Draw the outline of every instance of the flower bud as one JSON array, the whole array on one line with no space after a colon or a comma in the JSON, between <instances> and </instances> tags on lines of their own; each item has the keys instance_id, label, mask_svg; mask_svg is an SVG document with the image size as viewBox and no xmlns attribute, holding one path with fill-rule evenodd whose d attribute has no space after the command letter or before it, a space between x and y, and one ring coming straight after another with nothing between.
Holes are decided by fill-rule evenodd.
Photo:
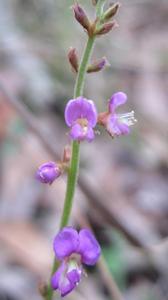
<instances>
[{"instance_id":1,"label":"flower bud","mask_svg":"<svg viewBox=\"0 0 168 300\"><path fill-rule=\"evenodd\" d=\"M49 162L41 165L38 169L36 175L37 180L38 180L43 183L53 184L52 183L53 181L61 175L61 169L59 165L54 162Z\"/></svg>"},{"instance_id":2,"label":"flower bud","mask_svg":"<svg viewBox=\"0 0 168 300\"><path fill-rule=\"evenodd\" d=\"M74 12L76 20L88 31L89 31L90 27L90 22L83 8L77 4L76 3L73 7Z\"/></svg>"},{"instance_id":3,"label":"flower bud","mask_svg":"<svg viewBox=\"0 0 168 300\"><path fill-rule=\"evenodd\" d=\"M121 5L117 2L118 3L115 3L106 10L102 18L103 21L108 21L114 16L115 16L118 11L118 10L120 6Z\"/></svg>"},{"instance_id":4,"label":"flower bud","mask_svg":"<svg viewBox=\"0 0 168 300\"><path fill-rule=\"evenodd\" d=\"M98 35L102 35L106 34L112 30L113 28L117 26L117 25L116 21L111 21L113 22L106 23L101 26L100 27L96 29L95 34Z\"/></svg>"},{"instance_id":5,"label":"flower bud","mask_svg":"<svg viewBox=\"0 0 168 300\"><path fill-rule=\"evenodd\" d=\"M73 71L75 71L77 74L78 70L78 66L79 66L78 62L78 58L76 49L71 47L69 50L68 55L68 59Z\"/></svg>"},{"instance_id":6,"label":"flower bud","mask_svg":"<svg viewBox=\"0 0 168 300\"><path fill-rule=\"evenodd\" d=\"M87 73L97 72L102 70L103 69L110 64L108 62L106 58L107 57L104 57L94 62L90 65L88 66Z\"/></svg>"},{"instance_id":7,"label":"flower bud","mask_svg":"<svg viewBox=\"0 0 168 300\"><path fill-rule=\"evenodd\" d=\"M69 163L71 158L71 148L68 144L67 146L65 146L63 154L63 162L65 163Z\"/></svg>"}]
</instances>

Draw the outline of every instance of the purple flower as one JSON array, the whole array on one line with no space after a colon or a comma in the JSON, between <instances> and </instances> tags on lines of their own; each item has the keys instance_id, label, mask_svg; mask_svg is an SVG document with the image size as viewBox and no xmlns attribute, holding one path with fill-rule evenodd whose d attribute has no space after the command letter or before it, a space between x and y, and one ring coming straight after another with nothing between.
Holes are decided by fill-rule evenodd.
<instances>
[{"instance_id":1,"label":"purple flower","mask_svg":"<svg viewBox=\"0 0 168 300\"><path fill-rule=\"evenodd\" d=\"M90 142L94 139L94 133L93 129L96 125L97 121L97 111L95 105L93 101L82 97L78 97L78 98L70 100L69 101L66 106L65 111L65 121L68 126L71 127L70 133L70 137L74 140L81 141L86 140Z\"/></svg>"},{"instance_id":2,"label":"purple flower","mask_svg":"<svg viewBox=\"0 0 168 300\"><path fill-rule=\"evenodd\" d=\"M54 290L58 289L62 297L65 296L73 290L80 281L82 276L83 271L82 264L83 263L87 265L94 265L97 261L100 255L101 251L100 247L97 241L91 231L87 229L82 229L79 233L74 229L70 227L64 227L58 234L55 238L54 243L54 249L56 257L62 263L58 269L52 277L51 281L51 285Z\"/></svg>"},{"instance_id":3,"label":"purple flower","mask_svg":"<svg viewBox=\"0 0 168 300\"><path fill-rule=\"evenodd\" d=\"M38 169L36 174L36 178L41 182L43 183L47 183L52 184L52 183L55 179L61 175L61 170L59 166L54 162L49 162L41 165Z\"/></svg>"},{"instance_id":4,"label":"purple flower","mask_svg":"<svg viewBox=\"0 0 168 300\"><path fill-rule=\"evenodd\" d=\"M118 93L113 94L109 101L108 108L108 112L102 113L99 116L99 121L98 119L99 124L105 126L107 131L112 137L116 136L125 135L129 133L130 132L130 128L128 128L136 122L136 120L134 117L134 111L129 112L124 114L116 114L115 109L119 106L124 104L127 100L127 96L125 93L121 92L116 92Z\"/></svg>"}]
</instances>

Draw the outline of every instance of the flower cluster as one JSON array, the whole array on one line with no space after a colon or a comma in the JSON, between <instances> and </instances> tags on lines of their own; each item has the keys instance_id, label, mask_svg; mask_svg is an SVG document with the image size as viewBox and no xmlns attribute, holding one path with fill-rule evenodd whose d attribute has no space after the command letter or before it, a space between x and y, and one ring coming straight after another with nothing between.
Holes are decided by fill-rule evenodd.
<instances>
[{"instance_id":1,"label":"flower cluster","mask_svg":"<svg viewBox=\"0 0 168 300\"><path fill-rule=\"evenodd\" d=\"M65 110L65 120L66 124L70 127L70 137L74 140L81 141L86 140L90 142L94 139L95 135L93 130L97 123L105 127L109 134L113 137L128 134L130 131L129 127L136 122L133 111L128 113L122 114L116 114L115 110L119 106L123 104L127 101L127 97L125 93L121 92L117 92L111 97L108 103L108 108L107 112L103 112L98 115L94 102L85 98L81 97L71 100L67 104Z\"/></svg>"},{"instance_id":2,"label":"flower cluster","mask_svg":"<svg viewBox=\"0 0 168 300\"><path fill-rule=\"evenodd\" d=\"M126 103L127 97L125 93L121 92L116 92L118 93L113 94L108 102L107 111L98 114L96 107L93 101L87 99L83 97L77 97L79 98L69 100L65 108L65 121L67 125L70 129L69 135L71 139L80 142L85 140L89 142L93 141L95 137L94 129L97 124L103 126L112 137L123 135L127 135L130 131L130 126L134 124L137 121L134 117L134 111L122 114L116 114L116 108ZM36 177L39 181L43 183L47 183L51 184L54 180L60 176L64 169L63 167L63 163L48 162L40 166L37 172Z\"/></svg>"},{"instance_id":3,"label":"flower cluster","mask_svg":"<svg viewBox=\"0 0 168 300\"><path fill-rule=\"evenodd\" d=\"M69 135L71 140L79 142L85 141L92 142L95 137L95 132L94 130L97 124L104 127L111 137L129 134L130 130L130 126L136 122L133 111L123 114L117 114L116 109L127 102L127 97L125 93L121 92L117 92L112 95L107 105L106 111L98 113L94 102L81 96L74 99L70 99L67 103L64 116L66 125L70 128ZM108 9L102 12L101 16L93 21L90 20L85 11L78 3L73 5L74 16L76 20L82 27L88 35L90 37L96 37L101 36L109 32L112 28L116 26L116 21L113 19L119 10L120 4L117 2L110 5ZM50 162L46 163L39 167L36 177L40 182L50 184L63 173L63 171L69 166L70 156L68 161L63 158L63 161L58 163ZM102 70L109 65L106 58L104 57L98 59L87 65L86 70L87 73L98 72ZM79 73L79 60L77 50L73 47L69 49L68 58L71 68L75 73ZM97 5L97 0L92 0L93 5Z\"/></svg>"},{"instance_id":4,"label":"flower cluster","mask_svg":"<svg viewBox=\"0 0 168 300\"><path fill-rule=\"evenodd\" d=\"M90 230L86 229L82 229L79 233L74 229L70 227L64 227L57 235L54 240L54 250L56 257L61 263L59 267L53 276L52 275L51 284L52 288L56 290L58 289L62 297L65 296L73 290L80 281L83 273L84 273L82 264L93 266L97 261L100 255L101 251L99 244Z\"/></svg>"},{"instance_id":5,"label":"flower cluster","mask_svg":"<svg viewBox=\"0 0 168 300\"><path fill-rule=\"evenodd\" d=\"M96 36L100 36L109 33L115 26L116 28L117 24L115 20L110 20L116 15L119 8L119 3L114 3L114 4L110 6L108 10L104 12L105 13L101 16L101 20L95 19L94 22L91 22L88 17L85 11L79 4L75 4L73 7L74 14L75 18L77 21L83 28L90 37Z\"/></svg>"}]
</instances>

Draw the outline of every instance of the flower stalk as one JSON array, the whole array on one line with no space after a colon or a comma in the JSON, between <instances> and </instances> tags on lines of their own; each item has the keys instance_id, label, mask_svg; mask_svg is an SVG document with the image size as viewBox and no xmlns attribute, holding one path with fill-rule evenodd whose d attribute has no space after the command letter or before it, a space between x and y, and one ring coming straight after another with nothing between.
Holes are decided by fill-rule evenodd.
<instances>
[{"instance_id":1,"label":"flower stalk","mask_svg":"<svg viewBox=\"0 0 168 300\"><path fill-rule=\"evenodd\" d=\"M76 141L72 141L72 152L70 165L68 173L67 186L66 191L63 211L60 224L60 229L61 229L67 225L68 223L72 207L75 190L78 174L80 155L80 143ZM88 40L79 67L79 69L74 90L74 98L76 98L82 95L83 93L84 86L85 76L87 72L87 68L89 63L90 56L91 56L94 45L95 40L96 36L88 36ZM99 19L102 13L105 0L100 0L97 2L96 9L96 15L98 19ZM53 290L50 284L49 282L46 294L44 295L44 299L48 300L52 300L53 298ZM51 275L55 274L54 273L57 269L59 265L58 261L54 259Z\"/></svg>"}]
</instances>

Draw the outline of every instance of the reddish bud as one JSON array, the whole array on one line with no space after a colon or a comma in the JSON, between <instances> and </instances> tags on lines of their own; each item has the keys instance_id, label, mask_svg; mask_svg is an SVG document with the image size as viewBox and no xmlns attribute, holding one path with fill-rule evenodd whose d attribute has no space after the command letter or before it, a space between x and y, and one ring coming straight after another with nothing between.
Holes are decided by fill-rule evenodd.
<instances>
[{"instance_id":1,"label":"reddish bud","mask_svg":"<svg viewBox=\"0 0 168 300\"><path fill-rule=\"evenodd\" d=\"M101 71L103 69L107 66L109 65L109 64L106 58L104 57L102 58L98 60L97 60L90 65L88 67L87 72L89 73Z\"/></svg>"},{"instance_id":2,"label":"reddish bud","mask_svg":"<svg viewBox=\"0 0 168 300\"><path fill-rule=\"evenodd\" d=\"M101 112L103 113L99 113L98 118L97 124L104 126L105 126L106 122L107 124L107 119L109 115L109 113L107 112Z\"/></svg>"},{"instance_id":3,"label":"reddish bud","mask_svg":"<svg viewBox=\"0 0 168 300\"><path fill-rule=\"evenodd\" d=\"M65 146L63 154L63 163L67 163L70 162L71 156L71 147L67 145L68 146Z\"/></svg>"},{"instance_id":4,"label":"reddish bud","mask_svg":"<svg viewBox=\"0 0 168 300\"><path fill-rule=\"evenodd\" d=\"M118 11L118 10L120 6L120 4L118 3L114 3L113 5L109 7L110 8L106 10L102 18L103 21L107 21L109 20L114 16L115 16Z\"/></svg>"},{"instance_id":5,"label":"reddish bud","mask_svg":"<svg viewBox=\"0 0 168 300\"><path fill-rule=\"evenodd\" d=\"M78 58L76 49L71 47L68 52L68 59L73 71L75 71L77 74L78 70L78 66L79 66L78 62Z\"/></svg>"},{"instance_id":6,"label":"reddish bud","mask_svg":"<svg viewBox=\"0 0 168 300\"><path fill-rule=\"evenodd\" d=\"M102 35L106 34L112 30L113 28L117 26L117 25L116 21L111 21L113 22L106 23L101 26L100 27L96 29L95 34L98 35Z\"/></svg>"},{"instance_id":7,"label":"reddish bud","mask_svg":"<svg viewBox=\"0 0 168 300\"><path fill-rule=\"evenodd\" d=\"M88 31L89 31L90 27L90 22L83 8L77 4L76 3L73 7L75 17L78 22Z\"/></svg>"}]
</instances>

